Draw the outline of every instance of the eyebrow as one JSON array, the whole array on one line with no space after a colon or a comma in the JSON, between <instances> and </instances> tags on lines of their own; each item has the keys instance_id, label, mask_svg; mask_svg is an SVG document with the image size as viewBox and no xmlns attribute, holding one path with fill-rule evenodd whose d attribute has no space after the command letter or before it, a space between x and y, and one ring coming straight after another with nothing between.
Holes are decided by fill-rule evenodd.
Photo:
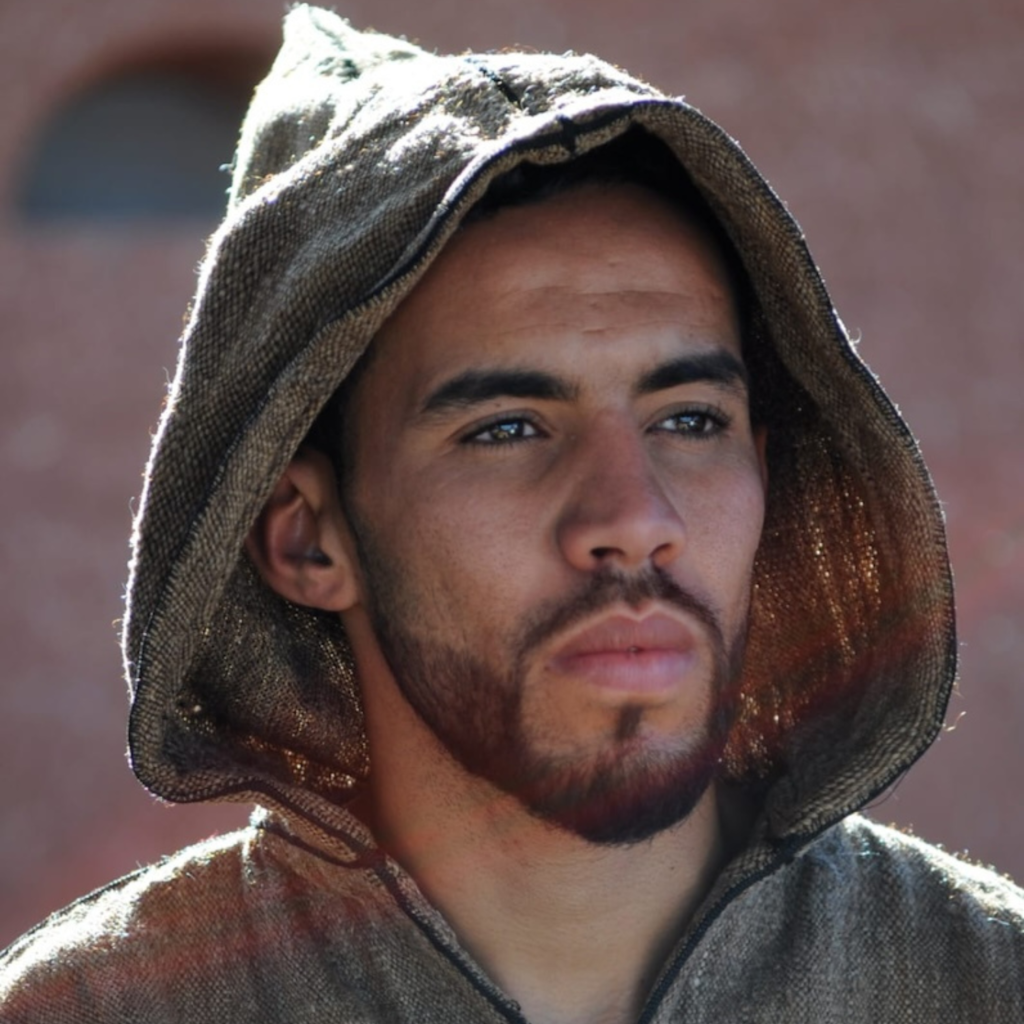
<instances>
[{"instance_id":1,"label":"eyebrow","mask_svg":"<svg viewBox=\"0 0 1024 1024\"><path fill-rule=\"evenodd\" d=\"M432 414L465 408L501 397L521 398L560 401L570 401L578 395L577 387L554 375L540 371L509 369L469 370L444 383L428 395L421 407L421 414Z\"/></svg>"},{"instance_id":2,"label":"eyebrow","mask_svg":"<svg viewBox=\"0 0 1024 1024\"><path fill-rule=\"evenodd\" d=\"M578 386L548 372L520 369L491 369L487 370L468 370L443 383L426 397L420 408L420 414L430 416L463 409L499 398L519 398L555 401L570 401L579 396ZM641 377L635 388L636 395L646 395L691 383L708 382L745 396L748 388L748 376L743 363L727 350L716 351L683 356L661 364Z\"/></svg>"},{"instance_id":3,"label":"eyebrow","mask_svg":"<svg viewBox=\"0 0 1024 1024\"><path fill-rule=\"evenodd\" d=\"M639 379L636 389L637 395L646 395L692 383L704 382L718 385L725 389L745 396L749 390L748 374L742 361L725 349L683 356L658 365Z\"/></svg>"}]
</instances>

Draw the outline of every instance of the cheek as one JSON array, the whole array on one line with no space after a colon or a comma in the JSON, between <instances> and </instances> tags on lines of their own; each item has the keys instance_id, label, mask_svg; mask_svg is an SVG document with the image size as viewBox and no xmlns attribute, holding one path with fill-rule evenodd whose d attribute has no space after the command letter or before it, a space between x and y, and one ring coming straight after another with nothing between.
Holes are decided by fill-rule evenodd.
<instances>
[{"instance_id":1,"label":"cheek","mask_svg":"<svg viewBox=\"0 0 1024 1024\"><path fill-rule=\"evenodd\" d=\"M728 528L737 550L737 554L745 565L748 575L752 565L754 556L759 545L763 528L765 509L765 497L764 484L760 473L752 470L741 475L736 480L730 497L728 517L729 521Z\"/></svg>"},{"instance_id":2,"label":"cheek","mask_svg":"<svg viewBox=\"0 0 1024 1024\"><path fill-rule=\"evenodd\" d=\"M735 472L722 474L715 480L696 487L690 496L688 511L684 512L687 528L689 557L704 567L702 574L715 591L715 600L723 617L735 628L745 615L749 597L754 559L760 542L764 518L764 486L758 468L744 468Z\"/></svg>"},{"instance_id":3,"label":"cheek","mask_svg":"<svg viewBox=\"0 0 1024 1024\"><path fill-rule=\"evenodd\" d=\"M533 512L512 499L479 494L453 480L426 480L410 474L402 485L388 489L386 500L365 503L361 513L372 527L380 557L387 558L392 578L405 597L404 607L414 601L417 615L407 626L426 639L441 639L457 647L477 646L482 639L489 644L512 633L529 603L531 586L544 572L538 558L530 555L539 548L537 534L541 528Z\"/></svg>"}]
</instances>

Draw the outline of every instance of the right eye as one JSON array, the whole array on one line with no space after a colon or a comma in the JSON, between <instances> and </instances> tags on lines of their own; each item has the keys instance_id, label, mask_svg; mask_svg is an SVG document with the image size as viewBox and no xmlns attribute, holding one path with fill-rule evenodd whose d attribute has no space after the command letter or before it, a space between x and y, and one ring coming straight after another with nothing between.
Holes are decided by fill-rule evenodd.
<instances>
[{"instance_id":1,"label":"right eye","mask_svg":"<svg viewBox=\"0 0 1024 1024\"><path fill-rule=\"evenodd\" d=\"M542 436L541 432L533 422L523 417L507 417L495 420L476 429L462 439L462 444L483 445L507 445L529 440Z\"/></svg>"}]
</instances>

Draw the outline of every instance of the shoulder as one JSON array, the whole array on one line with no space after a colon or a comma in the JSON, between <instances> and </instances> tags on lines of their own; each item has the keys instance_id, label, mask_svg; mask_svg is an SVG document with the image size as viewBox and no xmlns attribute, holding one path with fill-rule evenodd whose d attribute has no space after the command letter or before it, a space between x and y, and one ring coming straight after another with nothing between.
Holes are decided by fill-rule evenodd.
<instances>
[{"instance_id":1,"label":"shoulder","mask_svg":"<svg viewBox=\"0 0 1024 1024\"><path fill-rule=\"evenodd\" d=\"M902 1004L937 1014L929 1019L1007 1021L1024 1019L1024 893L1011 880L986 867L967 862L917 838L855 815L828 832L795 863L788 892L807 920L811 920L819 955L833 958L835 972L857 974L878 1008Z\"/></svg>"},{"instance_id":2,"label":"shoulder","mask_svg":"<svg viewBox=\"0 0 1024 1024\"><path fill-rule=\"evenodd\" d=\"M700 982L702 998L714 990L717 1007L743 1008L723 1015L722 1019L854 1024L897 1020L911 1024L933 1024L938 1021L1019 1024L1024 1020L1024 893L1008 879L989 869L962 861L923 841L854 815L821 834L772 873L756 879L726 906L716 925L707 930L702 952L690 966L691 985Z\"/></svg>"},{"instance_id":3,"label":"shoulder","mask_svg":"<svg viewBox=\"0 0 1024 1024\"><path fill-rule=\"evenodd\" d=\"M921 923L933 929L939 924L947 924L954 936L960 930L989 935L1019 944L1024 936L1024 893L1009 877L1001 875L991 868L969 862L920 839L854 814L811 846L805 856L807 869L817 872L836 873L839 898L876 905L881 900L913 922L922 914Z\"/></svg>"},{"instance_id":4,"label":"shoulder","mask_svg":"<svg viewBox=\"0 0 1024 1024\"><path fill-rule=\"evenodd\" d=\"M419 978L435 977L439 1006L452 988L452 971L440 970L434 946L402 909L375 863L338 859L264 823L193 846L90 894L42 923L0 955L0 1019L5 1024L88 1024L127 1021L167 1024L205 1020L234 1024L289 1021L398 1019L393 1010Z\"/></svg>"},{"instance_id":5,"label":"shoulder","mask_svg":"<svg viewBox=\"0 0 1024 1024\"><path fill-rule=\"evenodd\" d=\"M39 924L0 954L0 1017L11 1022L101 1019L135 1019L132 993L146 988L156 992L162 987L161 972L169 977L177 972L176 959L204 957L209 951L210 921L227 911L244 878L248 829L197 844L159 863L136 871L82 898Z\"/></svg>"}]
</instances>

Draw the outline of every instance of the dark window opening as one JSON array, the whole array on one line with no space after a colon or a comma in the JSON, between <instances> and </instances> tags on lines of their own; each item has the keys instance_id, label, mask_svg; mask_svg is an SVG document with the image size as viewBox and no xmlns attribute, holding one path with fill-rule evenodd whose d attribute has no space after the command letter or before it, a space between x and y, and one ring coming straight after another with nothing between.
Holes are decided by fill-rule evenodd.
<instances>
[{"instance_id":1,"label":"dark window opening","mask_svg":"<svg viewBox=\"0 0 1024 1024\"><path fill-rule=\"evenodd\" d=\"M255 85L267 68L262 55L214 53L154 61L124 69L70 99L42 129L20 179L16 205L22 218L37 222L72 220L122 222L140 219L217 219L224 211L230 178L227 169L237 141L240 124Z\"/></svg>"}]
</instances>

